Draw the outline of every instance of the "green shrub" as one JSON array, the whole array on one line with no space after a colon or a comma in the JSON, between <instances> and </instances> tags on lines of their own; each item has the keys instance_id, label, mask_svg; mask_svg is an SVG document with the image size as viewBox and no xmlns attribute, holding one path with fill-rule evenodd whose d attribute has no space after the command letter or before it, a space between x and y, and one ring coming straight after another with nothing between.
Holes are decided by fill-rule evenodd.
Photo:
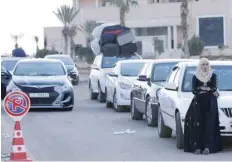
<instances>
[{"instance_id":1,"label":"green shrub","mask_svg":"<svg viewBox=\"0 0 232 162\"><path fill-rule=\"evenodd\" d=\"M95 56L90 47L79 47L77 51L75 52L75 56L76 55L81 59L85 58L85 60L86 60L88 64L92 64L94 60Z\"/></svg>"},{"instance_id":2,"label":"green shrub","mask_svg":"<svg viewBox=\"0 0 232 162\"><path fill-rule=\"evenodd\" d=\"M204 43L201 39L200 41L200 38L194 35L188 42L189 50L190 57L191 56L197 56L201 55L202 52L204 48Z\"/></svg>"}]
</instances>

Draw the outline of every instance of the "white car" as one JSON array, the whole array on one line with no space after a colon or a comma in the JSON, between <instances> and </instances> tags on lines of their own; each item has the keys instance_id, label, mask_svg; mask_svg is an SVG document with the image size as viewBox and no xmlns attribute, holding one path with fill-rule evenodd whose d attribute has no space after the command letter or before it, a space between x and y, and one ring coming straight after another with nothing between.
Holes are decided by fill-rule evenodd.
<instances>
[{"instance_id":1,"label":"white car","mask_svg":"<svg viewBox=\"0 0 232 162\"><path fill-rule=\"evenodd\" d=\"M145 64L146 63L150 61L151 60L124 60L122 61L118 61L115 65L112 72L107 75L106 84L106 88L105 92L106 96L106 107L111 107L113 103L113 107L117 112L123 111L125 106L130 106L130 98L131 88L139 73Z\"/></svg>"},{"instance_id":2,"label":"white car","mask_svg":"<svg viewBox=\"0 0 232 162\"><path fill-rule=\"evenodd\" d=\"M91 67L91 71L89 77L89 87L90 97L92 100L97 99L101 102L105 102L105 83L106 77L108 73L112 72L114 64L118 61L121 60L140 59L142 58L139 55L135 54L129 55L125 57L124 56L118 57L120 56L105 56L102 54L100 54L96 56L94 61Z\"/></svg>"},{"instance_id":3,"label":"white car","mask_svg":"<svg viewBox=\"0 0 232 162\"><path fill-rule=\"evenodd\" d=\"M185 116L192 100L193 99L193 95L191 91L192 85L192 78L195 72L198 61L194 61L192 62L183 62L176 65L172 70L163 88L159 91L158 96L159 107L158 114L158 133L161 138L167 138L171 137L173 131L177 132L176 133L177 148L183 148L184 140L184 124ZM231 85L232 77L232 61L211 61L212 68L218 77L218 90L220 94L218 101L219 112L220 126L221 136L232 136L232 83Z\"/></svg>"}]
</instances>

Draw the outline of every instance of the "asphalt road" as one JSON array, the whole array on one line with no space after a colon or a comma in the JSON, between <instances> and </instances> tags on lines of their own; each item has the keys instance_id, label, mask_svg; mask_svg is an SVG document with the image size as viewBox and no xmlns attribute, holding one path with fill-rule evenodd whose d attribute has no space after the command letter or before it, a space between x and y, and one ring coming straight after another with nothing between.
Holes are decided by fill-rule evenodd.
<instances>
[{"instance_id":1,"label":"asphalt road","mask_svg":"<svg viewBox=\"0 0 232 162\"><path fill-rule=\"evenodd\" d=\"M223 161L232 159L232 145L228 146L223 152L206 156L207 155L196 155L184 152L175 148L175 137L168 139L161 139L158 137L157 128L153 128L147 127L144 121L132 121L128 112L121 113L117 113L112 109L107 109L104 104L100 104L99 102L90 100L88 94L87 82L82 80L80 84L75 87L75 107L72 112L58 111L30 111L26 117L22 120L21 124L25 142L30 158L41 161L118 161L146 161L163 160L175 161L182 160L195 160L210 161L214 160ZM8 117L2 109L2 157L6 156L9 153L11 145L11 137L13 133L13 128L14 124L11 118ZM131 130L131 134L126 134L116 135L115 132L128 130L127 129Z\"/></svg>"}]
</instances>

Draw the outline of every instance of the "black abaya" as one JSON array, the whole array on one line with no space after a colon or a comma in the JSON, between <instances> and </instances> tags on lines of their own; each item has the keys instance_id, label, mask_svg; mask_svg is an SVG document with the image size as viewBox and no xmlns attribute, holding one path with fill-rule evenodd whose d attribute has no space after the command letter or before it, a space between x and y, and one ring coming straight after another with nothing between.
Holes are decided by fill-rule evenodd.
<instances>
[{"instance_id":1,"label":"black abaya","mask_svg":"<svg viewBox=\"0 0 232 162\"><path fill-rule=\"evenodd\" d=\"M184 152L194 152L199 149L202 151L206 148L208 148L210 153L215 153L222 150L221 143L218 109L217 97L213 94L217 89L217 78L216 74L213 74L210 80L206 86L210 88L210 91L202 91L199 87L204 86L203 82L197 79L195 75L193 76L192 83L192 90L194 97L187 112L185 119L184 132Z\"/></svg>"}]
</instances>

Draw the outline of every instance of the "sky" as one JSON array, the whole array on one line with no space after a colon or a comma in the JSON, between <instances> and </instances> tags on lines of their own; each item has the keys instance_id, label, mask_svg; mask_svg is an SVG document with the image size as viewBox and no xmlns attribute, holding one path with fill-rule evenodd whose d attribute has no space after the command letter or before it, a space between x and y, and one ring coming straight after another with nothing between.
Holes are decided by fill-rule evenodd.
<instances>
[{"instance_id":1,"label":"sky","mask_svg":"<svg viewBox=\"0 0 232 162\"><path fill-rule=\"evenodd\" d=\"M40 41L39 46L41 48L43 48L43 28L50 26L63 26L52 11L54 11L60 6L64 4L68 5L72 5L72 0L0 0L0 18L1 22L0 29L0 53L1 55L5 53L10 53L14 47L14 42L11 35L24 35L18 42L19 46L23 48L27 54L31 54L35 53L36 49L36 45L33 36L38 36Z\"/></svg>"}]
</instances>

